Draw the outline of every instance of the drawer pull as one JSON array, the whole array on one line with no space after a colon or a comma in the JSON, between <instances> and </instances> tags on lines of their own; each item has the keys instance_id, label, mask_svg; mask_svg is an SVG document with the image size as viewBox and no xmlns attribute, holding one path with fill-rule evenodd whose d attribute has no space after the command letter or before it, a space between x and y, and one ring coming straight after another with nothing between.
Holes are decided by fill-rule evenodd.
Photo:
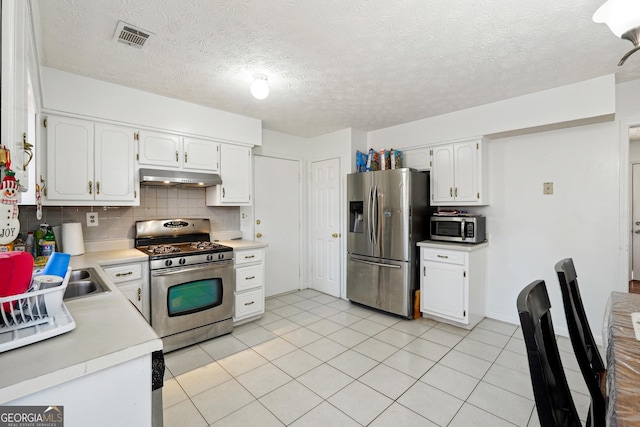
<instances>
[{"instance_id":1,"label":"drawer pull","mask_svg":"<svg viewBox=\"0 0 640 427\"><path fill-rule=\"evenodd\" d=\"M252 302L248 302L243 305L248 306L254 304L255 301L250 301Z\"/></svg>"},{"instance_id":2,"label":"drawer pull","mask_svg":"<svg viewBox=\"0 0 640 427\"><path fill-rule=\"evenodd\" d=\"M445 255L442 255L438 254L437 257L439 258L448 259L449 257Z\"/></svg>"},{"instance_id":3,"label":"drawer pull","mask_svg":"<svg viewBox=\"0 0 640 427\"><path fill-rule=\"evenodd\" d=\"M133 271L128 271L130 272L122 273L118 273L114 276L119 277L126 276L134 274L133 273Z\"/></svg>"},{"instance_id":4,"label":"drawer pull","mask_svg":"<svg viewBox=\"0 0 640 427\"><path fill-rule=\"evenodd\" d=\"M250 256L246 256L243 258L248 259L255 258L255 255L248 255Z\"/></svg>"},{"instance_id":5,"label":"drawer pull","mask_svg":"<svg viewBox=\"0 0 640 427\"><path fill-rule=\"evenodd\" d=\"M251 280L255 279L255 276L248 276L250 277L245 277L245 280Z\"/></svg>"}]
</instances>

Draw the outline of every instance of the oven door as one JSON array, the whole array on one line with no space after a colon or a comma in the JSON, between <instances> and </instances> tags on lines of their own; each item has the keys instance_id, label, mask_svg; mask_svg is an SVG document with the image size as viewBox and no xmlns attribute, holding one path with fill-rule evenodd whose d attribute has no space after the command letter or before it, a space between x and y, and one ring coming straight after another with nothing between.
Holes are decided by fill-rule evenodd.
<instances>
[{"instance_id":1,"label":"oven door","mask_svg":"<svg viewBox=\"0 0 640 427\"><path fill-rule=\"evenodd\" d=\"M233 292L234 272L232 259L203 265L172 268L151 271L151 325L159 336L164 337L223 320L233 318Z\"/></svg>"}]
</instances>

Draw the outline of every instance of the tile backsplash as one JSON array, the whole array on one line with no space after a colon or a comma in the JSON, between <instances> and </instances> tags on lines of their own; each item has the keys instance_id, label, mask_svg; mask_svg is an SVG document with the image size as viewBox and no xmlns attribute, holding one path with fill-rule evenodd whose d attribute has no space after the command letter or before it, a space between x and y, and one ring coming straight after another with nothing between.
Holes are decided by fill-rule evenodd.
<instances>
[{"instance_id":1,"label":"tile backsplash","mask_svg":"<svg viewBox=\"0 0 640 427\"><path fill-rule=\"evenodd\" d=\"M41 222L54 226L69 222L81 222L85 241L94 241L118 239L133 239L135 235L135 222L139 220L156 219L191 218L210 218L212 231L240 230L240 207L213 207L205 206L205 188L179 188L142 186L141 192L140 206L132 207L121 206L97 207L85 206L78 207L64 206L43 206L42 220L36 220L36 207L31 205L19 205L19 216L22 235L26 236L27 232L35 230ZM98 212L99 225L95 227L86 227L86 212Z\"/></svg>"}]
</instances>

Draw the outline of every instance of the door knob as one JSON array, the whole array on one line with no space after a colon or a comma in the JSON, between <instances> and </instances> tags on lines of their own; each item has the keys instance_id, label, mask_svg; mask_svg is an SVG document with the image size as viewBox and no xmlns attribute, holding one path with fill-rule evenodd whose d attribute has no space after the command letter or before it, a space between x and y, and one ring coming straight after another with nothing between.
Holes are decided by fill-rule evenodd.
<instances>
[{"instance_id":1,"label":"door knob","mask_svg":"<svg viewBox=\"0 0 640 427\"><path fill-rule=\"evenodd\" d=\"M338 238L339 236L339 234L337 233L333 233L332 236L334 238Z\"/></svg>"},{"instance_id":2,"label":"door knob","mask_svg":"<svg viewBox=\"0 0 640 427\"><path fill-rule=\"evenodd\" d=\"M256 236L257 238L261 238L262 236L262 234L261 233L257 233Z\"/></svg>"},{"instance_id":3,"label":"door knob","mask_svg":"<svg viewBox=\"0 0 640 427\"><path fill-rule=\"evenodd\" d=\"M256 220L256 224L259 225L261 224L261 222L258 218L258 220Z\"/></svg>"}]
</instances>

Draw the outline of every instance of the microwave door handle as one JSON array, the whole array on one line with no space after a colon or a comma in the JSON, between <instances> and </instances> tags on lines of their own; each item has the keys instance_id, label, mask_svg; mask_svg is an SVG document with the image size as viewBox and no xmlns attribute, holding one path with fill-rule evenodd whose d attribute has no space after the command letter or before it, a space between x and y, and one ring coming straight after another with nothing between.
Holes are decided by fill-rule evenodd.
<instances>
[{"instance_id":1,"label":"microwave door handle","mask_svg":"<svg viewBox=\"0 0 640 427\"><path fill-rule=\"evenodd\" d=\"M463 241L466 239L466 220L462 219L461 223L460 234L461 234L460 236Z\"/></svg>"}]
</instances>

